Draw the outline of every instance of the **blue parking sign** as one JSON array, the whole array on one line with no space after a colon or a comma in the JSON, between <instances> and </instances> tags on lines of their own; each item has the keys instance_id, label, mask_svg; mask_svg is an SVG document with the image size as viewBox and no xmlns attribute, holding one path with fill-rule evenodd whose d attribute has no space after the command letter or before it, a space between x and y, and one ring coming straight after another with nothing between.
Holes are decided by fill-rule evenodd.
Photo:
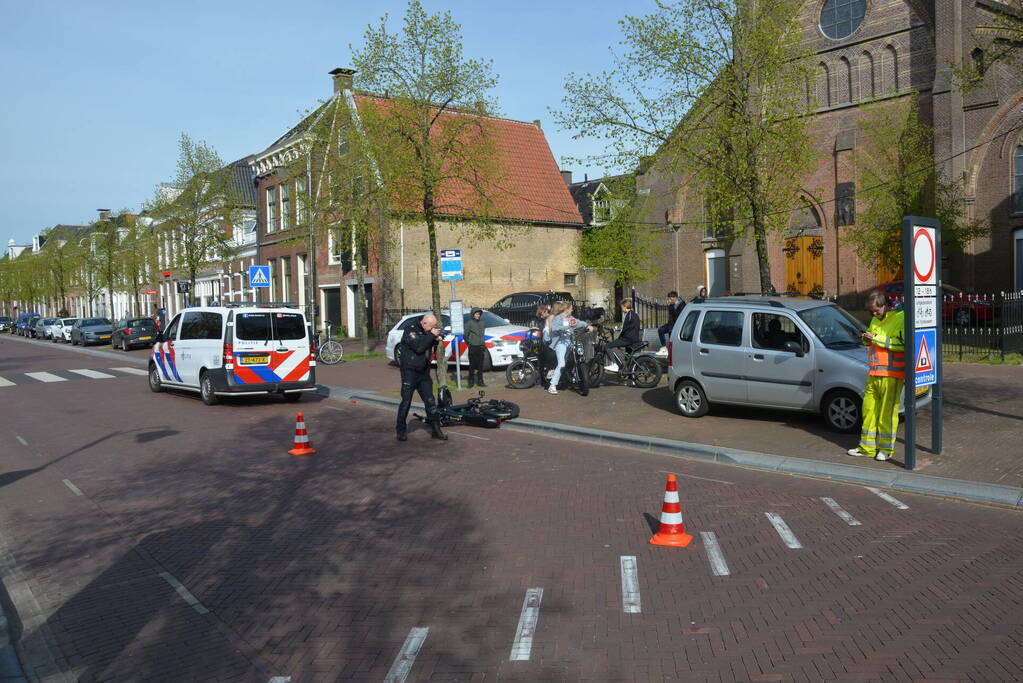
<instances>
[{"instance_id":1,"label":"blue parking sign","mask_svg":"<svg viewBox=\"0 0 1023 683\"><path fill-rule=\"evenodd\" d=\"M924 328L915 330L914 360L915 364L914 374L915 378L915 387L919 388L936 384L936 370L938 349L936 342L936 328Z\"/></svg>"},{"instance_id":2,"label":"blue parking sign","mask_svg":"<svg viewBox=\"0 0 1023 683\"><path fill-rule=\"evenodd\" d=\"M270 269L269 265L253 265L249 267L248 277L249 281L249 286L253 288L269 288L270 284Z\"/></svg>"},{"instance_id":3,"label":"blue parking sign","mask_svg":"<svg viewBox=\"0 0 1023 683\"><path fill-rule=\"evenodd\" d=\"M440 258L441 280L459 280L464 279L464 276L460 249L453 249L449 250L440 250Z\"/></svg>"}]
</instances>

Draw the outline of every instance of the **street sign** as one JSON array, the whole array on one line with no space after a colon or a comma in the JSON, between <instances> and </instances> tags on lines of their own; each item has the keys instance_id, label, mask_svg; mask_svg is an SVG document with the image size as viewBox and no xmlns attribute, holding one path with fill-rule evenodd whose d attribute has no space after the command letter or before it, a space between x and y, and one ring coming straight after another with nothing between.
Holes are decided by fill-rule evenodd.
<instances>
[{"instance_id":1,"label":"street sign","mask_svg":"<svg viewBox=\"0 0 1023 683\"><path fill-rule=\"evenodd\" d=\"M158 291L156 290L146 290L145 294L146 293L148 295L154 295L158 294Z\"/></svg>"},{"instance_id":2,"label":"street sign","mask_svg":"<svg viewBox=\"0 0 1023 683\"><path fill-rule=\"evenodd\" d=\"M937 310L936 299L933 297L921 297L914 300L914 314L915 326L917 329L924 328L932 328L936 326L937 318Z\"/></svg>"},{"instance_id":3,"label":"street sign","mask_svg":"<svg viewBox=\"0 0 1023 683\"><path fill-rule=\"evenodd\" d=\"M191 284L190 281L184 281L180 280L176 282L176 291L179 293L189 293Z\"/></svg>"},{"instance_id":4,"label":"street sign","mask_svg":"<svg viewBox=\"0 0 1023 683\"><path fill-rule=\"evenodd\" d=\"M915 330L915 367L914 371L915 379L915 389L936 384L937 380L936 375L936 334L934 328Z\"/></svg>"},{"instance_id":5,"label":"street sign","mask_svg":"<svg viewBox=\"0 0 1023 683\"><path fill-rule=\"evenodd\" d=\"M458 300L456 301L451 301L449 306L451 323L451 333L460 336L464 334L464 309L462 301Z\"/></svg>"},{"instance_id":6,"label":"street sign","mask_svg":"<svg viewBox=\"0 0 1023 683\"><path fill-rule=\"evenodd\" d=\"M459 280L464 279L461 254L460 250L456 249L440 250L441 280Z\"/></svg>"},{"instance_id":7,"label":"street sign","mask_svg":"<svg viewBox=\"0 0 1023 683\"><path fill-rule=\"evenodd\" d=\"M936 266L937 260L936 253L935 232L934 228L914 225L912 241L913 267L913 285L936 285Z\"/></svg>"},{"instance_id":8,"label":"street sign","mask_svg":"<svg viewBox=\"0 0 1023 683\"><path fill-rule=\"evenodd\" d=\"M270 269L269 265L253 265L249 267L248 276L249 286L253 288L269 288L270 284Z\"/></svg>"}]
</instances>

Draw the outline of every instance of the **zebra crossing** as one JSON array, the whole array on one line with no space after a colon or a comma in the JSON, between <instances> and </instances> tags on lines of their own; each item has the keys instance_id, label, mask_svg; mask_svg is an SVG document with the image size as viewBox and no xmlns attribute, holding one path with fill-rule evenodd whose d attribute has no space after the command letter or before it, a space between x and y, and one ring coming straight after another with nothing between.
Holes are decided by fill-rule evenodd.
<instances>
[{"instance_id":1,"label":"zebra crossing","mask_svg":"<svg viewBox=\"0 0 1023 683\"><path fill-rule=\"evenodd\" d=\"M148 374L144 369L133 367L113 367L111 368L95 369L85 368L39 371L12 374L5 376L0 376L0 389L8 387L23 386L42 383L46 384L87 379L112 379L128 376L144 376Z\"/></svg>"}]
</instances>

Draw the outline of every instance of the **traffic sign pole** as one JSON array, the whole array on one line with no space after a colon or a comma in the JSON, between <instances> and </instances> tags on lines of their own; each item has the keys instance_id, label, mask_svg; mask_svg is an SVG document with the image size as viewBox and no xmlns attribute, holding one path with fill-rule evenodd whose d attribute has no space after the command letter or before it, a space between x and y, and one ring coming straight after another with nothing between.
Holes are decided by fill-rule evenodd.
<instances>
[{"instance_id":1,"label":"traffic sign pole","mask_svg":"<svg viewBox=\"0 0 1023 683\"><path fill-rule=\"evenodd\" d=\"M916 359L915 336L915 280L913 244L914 217L907 216L903 217L903 291L905 367L904 394L903 398L905 419L904 448L904 465L907 470L915 469L916 453L916 434L915 385Z\"/></svg>"},{"instance_id":2,"label":"traffic sign pole","mask_svg":"<svg viewBox=\"0 0 1023 683\"><path fill-rule=\"evenodd\" d=\"M935 347L932 351L932 361L935 366L936 381L932 388L932 401L931 405L932 423L932 453L939 456L942 452L943 414L943 390L942 375L943 355L941 351L943 342L942 335L942 328L944 307L943 302L941 262L942 242L940 223L936 222L935 238L936 303Z\"/></svg>"}]
</instances>

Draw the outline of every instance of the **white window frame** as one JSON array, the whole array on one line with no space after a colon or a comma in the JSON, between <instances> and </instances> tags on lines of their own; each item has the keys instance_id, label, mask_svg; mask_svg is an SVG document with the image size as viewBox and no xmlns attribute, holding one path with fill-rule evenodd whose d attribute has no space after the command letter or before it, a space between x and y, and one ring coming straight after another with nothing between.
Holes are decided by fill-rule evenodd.
<instances>
[{"instance_id":1,"label":"white window frame","mask_svg":"<svg viewBox=\"0 0 1023 683\"><path fill-rule=\"evenodd\" d=\"M266 187L267 232L269 233L277 231L279 225L278 220L278 198L277 185Z\"/></svg>"},{"instance_id":2,"label":"white window frame","mask_svg":"<svg viewBox=\"0 0 1023 683\"><path fill-rule=\"evenodd\" d=\"M289 215L291 199L290 183L285 182L280 185L280 211L281 231L290 229L290 215Z\"/></svg>"}]
</instances>

